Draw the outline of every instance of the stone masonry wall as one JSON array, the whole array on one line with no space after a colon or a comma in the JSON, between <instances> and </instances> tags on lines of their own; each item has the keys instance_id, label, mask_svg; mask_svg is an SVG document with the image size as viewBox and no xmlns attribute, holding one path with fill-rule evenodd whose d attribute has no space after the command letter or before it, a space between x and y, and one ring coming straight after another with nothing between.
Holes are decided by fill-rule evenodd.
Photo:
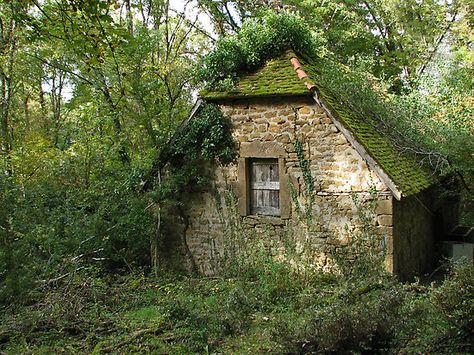
<instances>
[{"instance_id":1,"label":"stone masonry wall","mask_svg":"<svg viewBox=\"0 0 474 355\"><path fill-rule=\"evenodd\" d=\"M234 136L239 145L239 151L243 151L256 142L264 146L269 141L271 146L277 145L283 153L285 174L295 187L300 202L304 205L302 192L303 178L293 143L297 138L301 141L315 181L317 196L313 210L318 232L310 235L310 244L320 252L315 256L317 265L324 269L331 265L327 254L328 248L336 248L347 243L351 231L357 223L354 218L356 210L350 193L356 193L363 197L367 197L370 186L375 186L379 195L379 203L377 207L377 225L385 237L388 253L387 266L390 271L393 267L392 224L392 196L386 186L370 168L332 122L325 112L309 97L293 98L238 100L224 103L220 106L224 114L231 117ZM217 253L222 253L224 242L223 237L228 227L227 223L234 220L228 215L237 211L229 212L222 198L231 187L238 196L240 187L244 182L238 180L238 167L236 163L229 166L220 167L212 171L213 191L204 192L190 196L188 205L189 225L186 231L186 241L198 268L205 274L211 274L216 270L213 262ZM264 234L278 240L287 228L300 225L295 212L294 201L289 200L293 204L290 218L259 216L244 216L242 220L245 232L258 237Z\"/></svg>"},{"instance_id":2,"label":"stone masonry wall","mask_svg":"<svg viewBox=\"0 0 474 355\"><path fill-rule=\"evenodd\" d=\"M434 216L430 209L431 204L429 190L416 195L401 199L401 201L394 201L393 206L393 215L394 223L393 227L394 265L394 271L403 280L409 280L416 276L422 276L423 274L432 270L434 257L433 222Z\"/></svg>"}]
</instances>

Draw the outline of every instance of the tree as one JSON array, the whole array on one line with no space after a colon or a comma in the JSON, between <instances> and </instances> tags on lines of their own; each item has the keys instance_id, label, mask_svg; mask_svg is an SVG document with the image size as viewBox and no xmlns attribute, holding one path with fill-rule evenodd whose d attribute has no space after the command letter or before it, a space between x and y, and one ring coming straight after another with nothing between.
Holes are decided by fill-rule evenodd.
<instances>
[{"instance_id":1,"label":"tree","mask_svg":"<svg viewBox=\"0 0 474 355\"><path fill-rule=\"evenodd\" d=\"M379 78L383 78L390 81L394 90L400 92L403 85L413 86L428 64L453 32L454 26L461 20L465 7L461 1L418 1L414 0L404 1L399 0L385 1L374 0L354 1L349 0L333 1L307 0L302 2L297 2L290 0L285 2L292 5L301 16L316 29L321 29L328 41L329 50L333 52L341 62L354 65L363 65Z\"/></svg>"},{"instance_id":2,"label":"tree","mask_svg":"<svg viewBox=\"0 0 474 355\"><path fill-rule=\"evenodd\" d=\"M12 108L14 97L14 89L17 80L16 75L16 57L19 43L19 38L17 18L22 10L21 3L14 1L0 4L0 88L1 92L0 101L0 129L2 140L0 147L2 155L5 160L6 164L4 168L8 175L12 174L11 159L11 152L13 148Z\"/></svg>"}]
</instances>

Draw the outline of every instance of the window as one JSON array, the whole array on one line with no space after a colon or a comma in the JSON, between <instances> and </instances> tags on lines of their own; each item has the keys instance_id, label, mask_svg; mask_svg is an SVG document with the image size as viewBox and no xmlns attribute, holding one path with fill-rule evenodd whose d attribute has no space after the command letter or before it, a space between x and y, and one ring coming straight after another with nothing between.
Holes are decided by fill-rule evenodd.
<instances>
[{"instance_id":1,"label":"window","mask_svg":"<svg viewBox=\"0 0 474 355\"><path fill-rule=\"evenodd\" d=\"M256 141L252 142L243 142L240 146L240 156L237 169L237 179L235 189L238 198L239 206L240 216L259 215L277 216L285 219L290 217L291 205L291 199L288 186L288 176L286 172L285 161L286 152L282 144L275 142L265 142Z\"/></svg>"},{"instance_id":2,"label":"window","mask_svg":"<svg viewBox=\"0 0 474 355\"><path fill-rule=\"evenodd\" d=\"M279 168L277 159L250 159L249 164L249 187L250 213L253 214L272 215L276 216L280 215L280 191Z\"/></svg>"}]
</instances>

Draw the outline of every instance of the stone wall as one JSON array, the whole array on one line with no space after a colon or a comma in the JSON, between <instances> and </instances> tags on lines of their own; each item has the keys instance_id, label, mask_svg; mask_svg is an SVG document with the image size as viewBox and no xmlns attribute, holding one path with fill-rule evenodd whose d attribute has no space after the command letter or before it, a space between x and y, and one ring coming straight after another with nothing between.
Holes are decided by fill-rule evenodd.
<instances>
[{"instance_id":1,"label":"stone wall","mask_svg":"<svg viewBox=\"0 0 474 355\"><path fill-rule=\"evenodd\" d=\"M416 276L422 276L423 274L431 271L433 267L434 241L433 235L434 215L430 209L432 205L429 190L416 195L401 199L401 201L394 201L393 206L393 222L394 271L403 280L409 280Z\"/></svg>"},{"instance_id":2,"label":"stone wall","mask_svg":"<svg viewBox=\"0 0 474 355\"><path fill-rule=\"evenodd\" d=\"M293 98L237 100L220 104L223 113L231 117L234 136L239 145L239 152L250 157L253 151L260 149L265 151L266 156L271 156L273 150L284 166L280 177L292 183L297 193L300 204L304 206L303 177L294 146L295 139L301 140L306 158L310 160L310 168L314 178L317 195L313 210L314 220L317 226L314 233L305 234L311 238L310 243L319 251L317 264L322 268L329 267L330 261L327 256L328 249L340 247L346 243L357 223L355 219L356 210L351 196L354 192L364 198L369 196L369 188L375 185L380 200L377 209L377 226L385 237L389 255L387 259L388 269L392 270L393 259L392 232L392 196L386 186L370 168L332 122L325 112L309 97ZM189 225L186 231L186 239L197 266L204 274L213 274L215 266L212 261L217 253L223 254L224 237L230 228L227 224L238 212L225 204L223 198L231 188L242 202L243 180L241 158L239 163L217 168L211 172L213 184L212 191L203 192L190 196L188 203ZM256 236L265 235L278 240L289 227L301 226L295 210L295 202L290 197L287 201L291 206L289 215L284 218L263 216L242 216L243 234Z\"/></svg>"}]
</instances>

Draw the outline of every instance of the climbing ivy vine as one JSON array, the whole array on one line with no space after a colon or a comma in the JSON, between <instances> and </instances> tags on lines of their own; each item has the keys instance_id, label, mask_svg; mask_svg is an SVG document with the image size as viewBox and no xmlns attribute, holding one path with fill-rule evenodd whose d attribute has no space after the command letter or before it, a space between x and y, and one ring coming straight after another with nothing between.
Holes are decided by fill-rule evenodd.
<instances>
[{"instance_id":1,"label":"climbing ivy vine","mask_svg":"<svg viewBox=\"0 0 474 355\"><path fill-rule=\"evenodd\" d=\"M167 145L156 160L155 165L160 169L166 165L170 177L161 185L160 192L162 198L178 200L183 193L204 187L208 182L206 168L209 163L228 164L236 158L236 143L231 134L231 124L229 118L225 116L217 106L212 104L204 104L194 118L185 126L177 132L171 143Z\"/></svg>"}]
</instances>

